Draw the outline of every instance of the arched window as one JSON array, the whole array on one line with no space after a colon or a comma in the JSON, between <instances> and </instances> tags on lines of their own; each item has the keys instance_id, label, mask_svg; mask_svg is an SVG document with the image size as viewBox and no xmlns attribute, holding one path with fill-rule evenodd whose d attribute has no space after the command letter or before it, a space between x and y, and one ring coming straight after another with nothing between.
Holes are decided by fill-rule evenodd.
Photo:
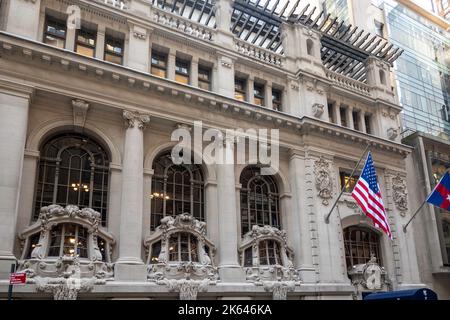
<instances>
[{"instance_id":1,"label":"arched window","mask_svg":"<svg viewBox=\"0 0 450 320\"><path fill-rule=\"evenodd\" d=\"M280 229L281 227L279 209L279 195L277 185L273 177L260 174L260 168L256 167L248 167L241 173L240 181L242 188L240 192L241 218L241 227L242 235L250 231L254 225L262 226L267 225Z\"/></svg>"},{"instance_id":2,"label":"arched window","mask_svg":"<svg viewBox=\"0 0 450 320\"><path fill-rule=\"evenodd\" d=\"M50 233L50 241L48 255L50 257L70 256L71 257L78 256L81 258L88 258L88 254L87 235L88 237L87 229L79 225L75 224L59 224L52 229Z\"/></svg>"},{"instance_id":3,"label":"arched window","mask_svg":"<svg viewBox=\"0 0 450 320\"><path fill-rule=\"evenodd\" d=\"M195 218L201 221L205 221L204 203L204 183L202 171L200 165L190 164L185 164L177 165L173 164L170 151L160 156L155 160L153 165L154 173L152 180L151 209L151 230L155 230L160 224L161 219L166 216L175 216L184 213L191 214Z\"/></svg>"},{"instance_id":4,"label":"arched window","mask_svg":"<svg viewBox=\"0 0 450 320\"><path fill-rule=\"evenodd\" d=\"M79 206L80 208L89 207L101 213L102 221L102 225L106 225L107 213L107 205L109 174L109 158L107 153L103 147L92 139L80 134L69 133L56 136L46 142L41 148L38 175L37 187L35 195L35 208L34 219L37 219L41 208L53 204L57 204L63 206L70 204Z\"/></svg>"},{"instance_id":5,"label":"arched window","mask_svg":"<svg viewBox=\"0 0 450 320\"><path fill-rule=\"evenodd\" d=\"M378 234L374 231L368 228L361 227L355 226L345 228L344 233L344 240L346 259L347 269L351 268L355 265L361 264L365 264L371 259L371 255L374 254L378 261L380 266L382 266L382 260L380 246L380 238Z\"/></svg>"},{"instance_id":6,"label":"arched window","mask_svg":"<svg viewBox=\"0 0 450 320\"><path fill-rule=\"evenodd\" d=\"M169 241L169 261L192 262L198 262L198 258L197 239L195 236L188 233L184 233L180 232L181 233L171 234Z\"/></svg>"}]
</instances>

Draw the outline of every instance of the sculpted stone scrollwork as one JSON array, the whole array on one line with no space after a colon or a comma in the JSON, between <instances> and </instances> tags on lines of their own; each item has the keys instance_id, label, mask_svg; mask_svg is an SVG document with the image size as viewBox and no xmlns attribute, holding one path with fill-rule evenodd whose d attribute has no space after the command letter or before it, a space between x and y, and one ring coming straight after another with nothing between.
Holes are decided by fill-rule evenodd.
<instances>
[{"instance_id":1,"label":"sculpted stone scrollwork","mask_svg":"<svg viewBox=\"0 0 450 320\"><path fill-rule=\"evenodd\" d=\"M167 216L161 219L160 225L156 230L144 243L149 252L147 260L148 268L148 280L161 285L168 285L171 290L180 291L181 300L196 296L192 290L205 290L210 285L214 285L219 278L217 268L214 263L215 247L213 243L206 237L206 223L195 219L192 215L185 213L175 217ZM189 238L191 249L194 247L193 252L187 260L171 258L178 249L174 248L173 241L177 242L178 237L182 237ZM152 252L155 244L158 244L159 252Z\"/></svg>"},{"instance_id":2,"label":"sculpted stone scrollwork","mask_svg":"<svg viewBox=\"0 0 450 320\"><path fill-rule=\"evenodd\" d=\"M173 279L165 279L158 281L158 284L162 284L167 286L170 292L171 291L179 292L179 300L196 300L199 292L206 292L210 284L214 284L209 279L197 280L189 280L183 279L179 280Z\"/></svg>"},{"instance_id":3,"label":"sculpted stone scrollwork","mask_svg":"<svg viewBox=\"0 0 450 320\"><path fill-rule=\"evenodd\" d=\"M390 140L395 140L398 136L398 129L393 128L389 128L388 130L387 128L387 135Z\"/></svg>"},{"instance_id":4,"label":"sculpted stone scrollwork","mask_svg":"<svg viewBox=\"0 0 450 320\"><path fill-rule=\"evenodd\" d=\"M247 280L257 285L263 285L267 282L279 282L283 283L287 281L295 283L296 285L300 283L299 273L294 267L292 260L293 256L293 251L287 244L286 231L270 226L257 226L255 225L249 233L245 234L239 250L242 259ZM279 255L275 263L267 264L268 260L262 261L260 255L260 246L266 246L268 245L275 246L279 251ZM250 252L251 262L245 258Z\"/></svg>"},{"instance_id":5,"label":"sculpted stone scrollwork","mask_svg":"<svg viewBox=\"0 0 450 320\"><path fill-rule=\"evenodd\" d=\"M145 114L141 114L139 113L126 110L124 110L123 113L123 117L125 120L129 128L132 128L136 126L138 128L143 130L150 121L150 116Z\"/></svg>"},{"instance_id":6,"label":"sculpted stone scrollwork","mask_svg":"<svg viewBox=\"0 0 450 320\"><path fill-rule=\"evenodd\" d=\"M293 281L265 281L267 282L263 282L263 286L266 291L271 292L273 296L273 300L287 300L288 291L289 292L293 292L295 289L296 283Z\"/></svg>"},{"instance_id":7,"label":"sculpted stone scrollwork","mask_svg":"<svg viewBox=\"0 0 450 320\"><path fill-rule=\"evenodd\" d=\"M396 206L400 211L401 216L405 216L408 209L407 198L406 182L405 181L400 175L401 174L397 174L392 180L393 198L393 200Z\"/></svg>"},{"instance_id":8,"label":"sculpted stone scrollwork","mask_svg":"<svg viewBox=\"0 0 450 320\"><path fill-rule=\"evenodd\" d=\"M49 205L41 209L38 221L23 231L19 236L25 243L19 264L18 271L27 273L27 283L35 283L38 291L52 292L55 299L69 299L76 298L78 293L90 290L94 284L104 284L106 280L111 280L113 276L113 265L111 261L112 246L115 242L113 236L99 227L101 220L101 214L90 208L81 209L74 205L63 207L59 205ZM58 225L75 225L86 230L86 249L89 254L81 257L73 250L71 254L58 255L49 257L50 237L50 232L56 232L56 236L63 236L57 232L62 232ZM32 249L30 241L39 232L39 239ZM98 236L103 239L104 245L101 252L98 243ZM71 244L77 240L73 238Z\"/></svg>"},{"instance_id":9,"label":"sculpted stone scrollwork","mask_svg":"<svg viewBox=\"0 0 450 320\"><path fill-rule=\"evenodd\" d=\"M333 186L331 177L330 172L330 165L322 156L320 159L315 161L314 165L315 181L316 188L318 191L318 196L323 199L322 204L326 206L330 203L328 201L332 196Z\"/></svg>"},{"instance_id":10,"label":"sculpted stone scrollwork","mask_svg":"<svg viewBox=\"0 0 450 320\"><path fill-rule=\"evenodd\" d=\"M74 99L72 100L73 114L73 118L74 126L77 126L84 127L86 120L87 114L89 107L89 103L83 100L79 99Z\"/></svg>"},{"instance_id":11,"label":"sculpted stone scrollwork","mask_svg":"<svg viewBox=\"0 0 450 320\"><path fill-rule=\"evenodd\" d=\"M372 252L371 259L365 264L359 264L354 266L349 272L349 276L352 281L352 285L356 286L357 292L365 291L369 291L390 290L391 286L390 280L388 279L387 274L384 267L378 266L377 259Z\"/></svg>"},{"instance_id":12,"label":"sculpted stone scrollwork","mask_svg":"<svg viewBox=\"0 0 450 320\"><path fill-rule=\"evenodd\" d=\"M317 118L320 118L324 112L324 105L322 104L316 104L318 103L314 104L312 108L313 116Z\"/></svg>"}]
</instances>

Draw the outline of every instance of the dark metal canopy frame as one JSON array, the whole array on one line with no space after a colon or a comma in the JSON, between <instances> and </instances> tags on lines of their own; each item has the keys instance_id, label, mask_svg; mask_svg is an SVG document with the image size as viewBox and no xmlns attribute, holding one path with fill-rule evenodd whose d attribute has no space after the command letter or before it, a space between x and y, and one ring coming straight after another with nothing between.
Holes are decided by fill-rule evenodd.
<instances>
[{"instance_id":1,"label":"dark metal canopy frame","mask_svg":"<svg viewBox=\"0 0 450 320\"><path fill-rule=\"evenodd\" d=\"M322 10L318 10L309 4L302 4L302 0L234 0L231 21L231 32L237 37L252 44L283 55L280 27L282 23L301 24L319 32L321 36L321 59L326 68L334 72L361 82L367 82L365 63L369 57L376 57L392 65L393 63L404 51L396 47L383 38L377 35L372 35L356 26L348 25ZM204 25L213 28L215 25L214 4L213 0L153 0L153 5Z\"/></svg>"}]
</instances>

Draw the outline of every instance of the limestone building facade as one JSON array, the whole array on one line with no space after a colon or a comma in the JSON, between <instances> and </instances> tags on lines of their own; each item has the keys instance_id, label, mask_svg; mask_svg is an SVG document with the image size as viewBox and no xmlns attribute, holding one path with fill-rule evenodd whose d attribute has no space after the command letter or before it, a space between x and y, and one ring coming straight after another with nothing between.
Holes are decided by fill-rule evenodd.
<instances>
[{"instance_id":1,"label":"limestone building facade","mask_svg":"<svg viewBox=\"0 0 450 320\"><path fill-rule=\"evenodd\" d=\"M27 273L28 284L14 289L17 298L92 299L130 298L171 299L359 299L367 292L421 287L412 226L405 234L401 227L410 217L410 202L406 186L407 173L406 160L413 148L400 142L400 107L391 85L390 67L402 51L377 37L348 26L316 9L293 2L283 5L271 1L219 0L150 1L138 0L2 0L0 8L0 297L6 297L10 265L17 262L18 270ZM279 149L279 169L272 175L261 175L261 165L175 164L169 155L175 143L170 136L177 127L194 131L194 121L201 121L204 129L279 129L279 140L270 150ZM363 215L349 193L355 181L349 174L368 144L373 156L394 240L390 240ZM328 224L324 219L341 189L350 182ZM227 156L235 157L237 142L226 140L220 147Z\"/></svg>"}]
</instances>

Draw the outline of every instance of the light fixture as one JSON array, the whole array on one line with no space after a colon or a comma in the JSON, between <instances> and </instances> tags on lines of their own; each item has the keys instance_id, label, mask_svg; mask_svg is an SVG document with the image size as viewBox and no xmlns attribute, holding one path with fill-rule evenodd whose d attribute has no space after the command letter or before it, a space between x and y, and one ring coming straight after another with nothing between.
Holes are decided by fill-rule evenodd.
<instances>
[{"instance_id":1,"label":"light fixture","mask_svg":"<svg viewBox=\"0 0 450 320\"><path fill-rule=\"evenodd\" d=\"M85 184L81 185L78 183L72 183L71 186L72 187L74 191L78 191L78 189L82 189L86 192L89 192L89 188L88 185Z\"/></svg>"},{"instance_id":2,"label":"light fixture","mask_svg":"<svg viewBox=\"0 0 450 320\"><path fill-rule=\"evenodd\" d=\"M75 238L70 238L69 241L71 244L75 244Z\"/></svg>"},{"instance_id":3,"label":"light fixture","mask_svg":"<svg viewBox=\"0 0 450 320\"><path fill-rule=\"evenodd\" d=\"M173 251L174 249L174 247L169 247L169 251Z\"/></svg>"}]
</instances>

